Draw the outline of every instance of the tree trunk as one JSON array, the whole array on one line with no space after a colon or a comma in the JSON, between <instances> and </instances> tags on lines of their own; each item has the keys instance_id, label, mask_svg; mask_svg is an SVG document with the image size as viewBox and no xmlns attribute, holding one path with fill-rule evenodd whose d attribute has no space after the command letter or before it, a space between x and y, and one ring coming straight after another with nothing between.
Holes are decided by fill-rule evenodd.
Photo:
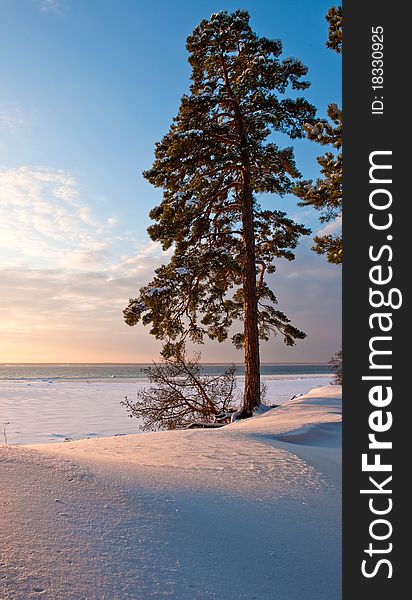
<instances>
[{"instance_id":1,"label":"tree trunk","mask_svg":"<svg viewBox=\"0 0 412 600\"><path fill-rule=\"evenodd\" d=\"M244 355L245 383L243 403L240 418L246 418L252 416L253 411L260 403L260 363L257 296L255 249L253 213L253 197L250 184L250 177L248 170L243 173L242 214L244 257L243 287L244 301Z\"/></svg>"},{"instance_id":2,"label":"tree trunk","mask_svg":"<svg viewBox=\"0 0 412 600\"><path fill-rule=\"evenodd\" d=\"M248 150L248 141L241 109L232 89L227 70L223 57L221 57L222 70L228 96L232 103L240 142L239 146L242 166L242 189L241 194L244 261L243 268L244 318L244 356L245 384L243 404L239 418L247 418L252 416L254 410L260 403L260 363L256 271L256 267L253 208L253 195L250 177L250 158Z\"/></svg>"}]
</instances>

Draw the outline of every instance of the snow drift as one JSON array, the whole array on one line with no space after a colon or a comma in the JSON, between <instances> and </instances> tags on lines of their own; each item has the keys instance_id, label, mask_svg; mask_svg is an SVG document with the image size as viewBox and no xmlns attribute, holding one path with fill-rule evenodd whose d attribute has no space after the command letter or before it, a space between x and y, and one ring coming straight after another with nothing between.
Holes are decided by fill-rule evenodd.
<instances>
[{"instance_id":1,"label":"snow drift","mask_svg":"<svg viewBox=\"0 0 412 600\"><path fill-rule=\"evenodd\" d=\"M68 600L145 599L168 597L183 600L208 599L225 600L338 600L341 596L340 565L340 453L341 387L325 386L253 418L215 430L190 430L139 434L24 447L0 446L0 512L2 519L0 597L5 600L44 598Z\"/></svg>"}]
</instances>

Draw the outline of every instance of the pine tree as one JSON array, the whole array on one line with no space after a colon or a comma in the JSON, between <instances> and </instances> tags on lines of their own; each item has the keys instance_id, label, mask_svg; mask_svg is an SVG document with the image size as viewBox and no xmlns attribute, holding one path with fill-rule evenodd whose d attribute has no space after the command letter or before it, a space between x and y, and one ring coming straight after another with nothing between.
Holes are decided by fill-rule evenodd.
<instances>
[{"instance_id":1,"label":"pine tree","mask_svg":"<svg viewBox=\"0 0 412 600\"><path fill-rule=\"evenodd\" d=\"M328 12L325 18L328 23L328 39L326 43L327 47L335 51L339 54L342 52L342 21L343 23L342 6L336 7L331 7Z\"/></svg>"},{"instance_id":2,"label":"pine tree","mask_svg":"<svg viewBox=\"0 0 412 600\"><path fill-rule=\"evenodd\" d=\"M309 230L288 218L284 212L262 208L255 195L263 193L284 194L291 191L293 178L300 177L291 148L280 148L267 137L276 130L295 138L304 137L303 124L314 120L315 108L301 97L290 98L285 95L286 89L305 90L310 84L302 79L308 70L300 61L292 58L280 59L282 47L280 42L258 37L251 29L247 11L237 11L232 14L221 12L202 22L186 40L192 72L190 93L182 97L179 112L162 141L156 145L154 165L144 175L150 183L163 189L163 201L149 213L154 223L148 229L151 239L160 241L164 250L174 249L169 264L159 267L151 283L140 289L139 297L131 300L124 312L126 322L131 326L140 321L151 326L151 334L164 341L163 356L172 355L177 339L179 344L187 338L199 343L207 336L220 342L226 340L233 323L243 319L243 331L232 336L235 346L244 349L245 385L242 416L249 416L260 401L260 372L259 339L268 340L271 333L280 333L288 346L305 337L277 307L277 299L264 278L275 271L275 258L291 260L300 236L310 234Z\"/></svg>"},{"instance_id":3,"label":"pine tree","mask_svg":"<svg viewBox=\"0 0 412 600\"><path fill-rule=\"evenodd\" d=\"M340 151L342 144L342 112L336 104L329 104L327 112L329 120L319 120L314 124L309 123L305 125L308 138L322 145L332 146L337 152L328 151L317 159L321 169L322 178L318 178L315 183L311 180L300 181L294 188L295 194L302 199L301 206L311 206L321 212L320 222L325 223L332 221L341 216L342 212L342 155ZM323 234L315 237L313 249L316 253L326 255L328 261L340 265L342 261L342 235ZM329 24L329 30L327 46L340 54L342 50L342 7L332 7L325 16Z\"/></svg>"}]
</instances>

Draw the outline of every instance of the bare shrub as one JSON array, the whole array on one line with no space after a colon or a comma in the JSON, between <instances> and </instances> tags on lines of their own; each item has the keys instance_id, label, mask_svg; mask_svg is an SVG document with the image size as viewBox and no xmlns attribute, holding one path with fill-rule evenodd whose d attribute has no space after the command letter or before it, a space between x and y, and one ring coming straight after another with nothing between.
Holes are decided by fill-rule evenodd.
<instances>
[{"instance_id":1,"label":"bare shrub","mask_svg":"<svg viewBox=\"0 0 412 600\"><path fill-rule=\"evenodd\" d=\"M122 402L131 417L135 416L143 421L142 429L151 430L185 428L191 426L200 420L202 424L224 422L229 419L229 415L235 411L234 405L236 388L235 369L234 365L218 376L209 376L201 372L200 355L196 354L193 358L188 358L185 350L181 350L175 354L163 357L160 363L153 362L153 366L144 369L150 381L150 386L136 392L137 399L133 402L127 397Z\"/></svg>"},{"instance_id":2,"label":"bare shrub","mask_svg":"<svg viewBox=\"0 0 412 600\"><path fill-rule=\"evenodd\" d=\"M333 372L335 373L335 376L331 383L338 385L342 385L343 378L342 359L342 350L340 350L334 354L330 360L329 363Z\"/></svg>"}]
</instances>

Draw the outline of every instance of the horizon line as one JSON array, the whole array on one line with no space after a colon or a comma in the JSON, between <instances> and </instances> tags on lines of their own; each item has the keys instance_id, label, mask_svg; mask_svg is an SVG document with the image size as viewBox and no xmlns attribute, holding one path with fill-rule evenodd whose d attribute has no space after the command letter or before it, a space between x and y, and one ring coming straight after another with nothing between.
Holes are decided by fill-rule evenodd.
<instances>
[{"instance_id":1,"label":"horizon line","mask_svg":"<svg viewBox=\"0 0 412 600\"><path fill-rule=\"evenodd\" d=\"M157 361L140 362L67 362L69 361L54 362L1 362L0 366L15 365L58 365L62 366L67 365L73 366L74 365L128 365L146 365ZM315 361L317 362L303 361L292 362L290 361L281 362L271 361L260 362L261 366L268 365L297 365L301 364L310 365L323 365L330 363L327 361ZM233 364L243 366L244 362L228 361L221 361L217 362L205 361L201 361L200 364L209 365L222 365Z\"/></svg>"}]
</instances>

